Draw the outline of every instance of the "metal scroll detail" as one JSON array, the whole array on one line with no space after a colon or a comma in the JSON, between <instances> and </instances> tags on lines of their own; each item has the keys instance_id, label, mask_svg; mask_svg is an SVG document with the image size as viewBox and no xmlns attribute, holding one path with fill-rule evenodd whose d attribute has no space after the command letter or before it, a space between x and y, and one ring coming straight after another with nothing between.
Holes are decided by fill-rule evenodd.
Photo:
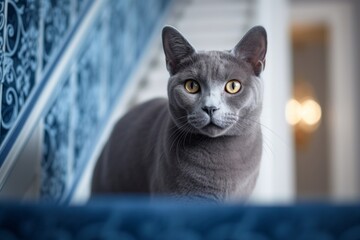
<instances>
[{"instance_id":1,"label":"metal scroll detail","mask_svg":"<svg viewBox=\"0 0 360 240\"><path fill-rule=\"evenodd\" d=\"M77 169L79 162L83 156L84 152L93 147L90 145L95 143L96 132L99 127L100 115L99 108L100 110L100 105L103 101L103 96L100 95L101 91L100 61L102 60L100 52L101 48L101 22L92 32L88 38L93 40L85 43L86 48L81 52L77 61L76 84L76 102L74 106L76 110L74 116L75 125L74 134L75 139L74 144L75 155L74 164L74 169Z\"/></svg>"},{"instance_id":2,"label":"metal scroll detail","mask_svg":"<svg viewBox=\"0 0 360 240\"><path fill-rule=\"evenodd\" d=\"M75 185L96 145L102 130L113 109L114 104L121 94L130 74L137 66L139 58L144 50L156 24L169 0L104 0L91 27L82 38L75 55L66 66L68 66L42 112L38 123L43 129L42 140L41 179L40 193L41 199L62 201L70 194ZM0 0L0 101L0 151L3 144L8 142L7 136L15 137L11 131L18 123L19 116L23 118L25 110L31 110L34 106L27 104L33 93L40 94L37 87L45 82L44 73L58 65L56 58L62 51L66 51L65 39L72 34L72 29L94 0Z\"/></svg>"},{"instance_id":3,"label":"metal scroll detail","mask_svg":"<svg viewBox=\"0 0 360 240\"><path fill-rule=\"evenodd\" d=\"M0 17L0 27L4 31L0 42L2 46L2 51L0 57L2 61L1 72L1 119L0 144L14 124L20 111L24 105L35 83L35 77L37 65L37 59L38 39L39 33L38 24L39 16L38 18L39 1L35 0L10 0L0 3L0 9L4 11ZM4 15L6 9L6 16Z\"/></svg>"},{"instance_id":4,"label":"metal scroll detail","mask_svg":"<svg viewBox=\"0 0 360 240\"><path fill-rule=\"evenodd\" d=\"M55 55L59 53L59 48L63 43L66 36L81 12L91 0L14 0L0 0L0 90L0 99L1 103L0 112L0 146L2 145L6 137L18 119L18 118L31 94L43 77L43 70ZM49 64L56 64L54 61Z\"/></svg>"},{"instance_id":5,"label":"metal scroll detail","mask_svg":"<svg viewBox=\"0 0 360 240\"><path fill-rule=\"evenodd\" d=\"M45 200L61 199L66 189L68 180L70 175L69 156L70 138L69 134L70 124L70 104L71 92L69 80L68 78L58 93L57 98L44 118L43 151L43 157L41 163L41 182L40 195Z\"/></svg>"},{"instance_id":6,"label":"metal scroll detail","mask_svg":"<svg viewBox=\"0 0 360 240\"><path fill-rule=\"evenodd\" d=\"M57 50L69 28L70 23L71 19L71 9L70 0L60 0L62 1L54 0L42 0L42 7L43 15L42 19L44 26L43 43L43 56L42 54L43 66L45 67L53 54L52 53Z\"/></svg>"}]
</instances>

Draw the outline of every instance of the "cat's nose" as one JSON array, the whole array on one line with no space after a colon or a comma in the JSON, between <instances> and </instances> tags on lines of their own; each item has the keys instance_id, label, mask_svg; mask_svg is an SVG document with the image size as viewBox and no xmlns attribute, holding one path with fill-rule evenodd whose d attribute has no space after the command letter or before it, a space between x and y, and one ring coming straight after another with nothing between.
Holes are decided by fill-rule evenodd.
<instances>
[{"instance_id":1,"label":"cat's nose","mask_svg":"<svg viewBox=\"0 0 360 240\"><path fill-rule=\"evenodd\" d=\"M219 109L220 108L218 108L214 106L204 106L206 107L202 107L202 110L206 112L210 117L214 114L215 111Z\"/></svg>"}]
</instances>

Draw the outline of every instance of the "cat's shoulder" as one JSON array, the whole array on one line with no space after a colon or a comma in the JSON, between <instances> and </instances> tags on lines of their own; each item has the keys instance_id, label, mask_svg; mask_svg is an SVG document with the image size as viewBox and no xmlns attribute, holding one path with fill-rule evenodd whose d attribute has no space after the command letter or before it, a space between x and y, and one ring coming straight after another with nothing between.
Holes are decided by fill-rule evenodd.
<instances>
[{"instance_id":1,"label":"cat's shoulder","mask_svg":"<svg viewBox=\"0 0 360 240\"><path fill-rule=\"evenodd\" d=\"M155 98L150 100L149 100L141 104L139 105L141 106L148 107L152 106L150 107L155 107L164 106L168 104L168 99L166 98Z\"/></svg>"},{"instance_id":2,"label":"cat's shoulder","mask_svg":"<svg viewBox=\"0 0 360 240\"><path fill-rule=\"evenodd\" d=\"M163 98L157 98L139 104L130 109L127 113L120 118L115 125L115 132L121 131L119 130L124 131L124 128L128 130L130 126L134 126L142 128L150 127L156 118L160 115L164 117L168 115L168 103L167 99Z\"/></svg>"},{"instance_id":3,"label":"cat's shoulder","mask_svg":"<svg viewBox=\"0 0 360 240\"><path fill-rule=\"evenodd\" d=\"M136 117L145 117L145 115L151 115L155 114L155 113L163 110L167 110L168 106L168 100L165 98L155 98L139 104L135 106L131 109L128 112L125 116L129 116L128 117L136 115L134 116Z\"/></svg>"},{"instance_id":4,"label":"cat's shoulder","mask_svg":"<svg viewBox=\"0 0 360 240\"><path fill-rule=\"evenodd\" d=\"M158 111L162 109L167 109L168 104L168 100L165 98L156 98L152 99L135 106L131 111L132 112L138 112L139 114L149 112Z\"/></svg>"}]
</instances>

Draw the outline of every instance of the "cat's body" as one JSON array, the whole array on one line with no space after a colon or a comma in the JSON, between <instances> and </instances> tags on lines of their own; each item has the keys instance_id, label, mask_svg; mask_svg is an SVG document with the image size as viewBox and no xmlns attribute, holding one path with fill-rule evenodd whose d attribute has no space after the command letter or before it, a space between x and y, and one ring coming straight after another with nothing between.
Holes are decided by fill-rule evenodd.
<instances>
[{"instance_id":1,"label":"cat's body","mask_svg":"<svg viewBox=\"0 0 360 240\"><path fill-rule=\"evenodd\" d=\"M145 103L133 109L117 123L99 159L94 172L92 187L93 194L102 193L140 193L182 195L207 198L218 200L227 200L239 198L247 198L253 190L259 171L259 167L262 151L262 136L259 121L262 105L262 81L258 76L263 68L266 49L266 34L262 27L257 27L246 35L242 41L230 52L213 51L209 52L196 52L176 30L171 28L164 29L163 34L164 49L170 76L168 87L169 101L165 99L156 99ZM261 38L253 47L248 45L254 37Z\"/></svg>"},{"instance_id":2,"label":"cat's body","mask_svg":"<svg viewBox=\"0 0 360 240\"><path fill-rule=\"evenodd\" d=\"M94 175L93 192L100 193L141 193L186 195L218 199L227 199L249 195L254 186L258 174L259 162L262 150L261 139L261 131L258 124L255 133L242 136L228 136L219 141L215 138L206 137L202 135L181 133L171 119L168 109L168 103L166 99L154 99L135 108L117 123L110 138L101 156L102 163L97 166L97 170ZM140 131L141 137L134 138Z\"/></svg>"}]
</instances>

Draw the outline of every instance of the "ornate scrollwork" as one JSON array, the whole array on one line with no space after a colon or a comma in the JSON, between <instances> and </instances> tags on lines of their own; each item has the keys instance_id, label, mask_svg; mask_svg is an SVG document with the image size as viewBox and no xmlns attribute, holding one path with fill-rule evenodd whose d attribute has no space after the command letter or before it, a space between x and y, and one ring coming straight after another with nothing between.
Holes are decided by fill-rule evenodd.
<instances>
[{"instance_id":1,"label":"ornate scrollwork","mask_svg":"<svg viewBox=\"0 0 360 240\"><path fill-rule=\"evenodd\" d=\"M128 78L130 73L135 67L156 22L165 0L143 0L139 1L127 0L107 0L84 39L71 63L73 71L68 68L51 102L48 103L41 117L44 125L43 140L43 151L41 165L41 185L40 190L42 198L47 199L59 200L63 198L65 193L72 184L73 174L77 175L81 172L79 165L86 165L86 157L92 152L103 123L109 115L114 103L121 93L121 89ZM19 113L26 107L33 107L26 104L30 95L42 78L44 70L56 65L54 55L61 54L60 50L65 38L81 13L92 0L0 0L0 105L0 144L9 142L3 141L7 134L18 122Z\"/></svg>"},{"instance_id":2,"label":"ornate scrollwork","mask_svg":"<svg viewBox=\"0 0 360 240\"><path fill-rule=\"evenodd\" d=\"M84 11L85 7L91 0L78 0L77 5L77 12L80 13L83 11Z\"/></svg>"},{"instance_id":3,"label":"ornate scrollwork","mask_svg":"<svg viewBox=\"0 0 360 240\"><path fill-rule=\"evenodd\" d=\"M0 5L0 9L4 8L6 2L7 12L7 20L5 25L4 15L0 15L0 27L4 32L4 39L0 38L0 44L5 51L1 53L0 57L2 61L1 83L3 84L2 94L1 117L1 142L6 134L13 125L17 118L19 112L29 95L34 86L35 80L35 74L37 66L38 32L38 10L39 2L36 0L8 0Z\"/></svg>"},{"instance_id":4,"label":"ornate scrollwork","mask_svg":"<svg viewBox=\"0 0 360 240\"><path fill-rule=\"evenodd\" d=\"M44 33L43 44L44 48L43 59L43 67L45 67L53 53L57 51L70 26L71 16L71 7L70 0L63 0L59 1L55 0L43 0L42 3L43 17L42 21L44 21Z\"/></svg>"},{"instance_id":5,"label":"ornate scrollwork","mask_svg":"<svg viewBox=\"0 0 360 240\"><path fill-rule=\"evenodd\" d=\"M4 35L5 17L5 6L4 2L0 2L0 84L2 83L3 75L3 64L2 64L4 60L3 48L4 44ZM1 140L0 142L1 144Z\"/></svg>"},{"instance_id":6,"label":"ornate scrollwork","mask_svg":"<svg viewBox=\"0 0 360 240\"><path fill-rule=\"evenodd\" d=\"M124 57L126 51L126 47L124 44L124 40L126 17L125 17L127 2L129 1L113 1L109 8L110 17L109 18L109 26L111 30L115 30L119 33L117 34L112 34L112 31L107 31L107 45L109 46L111 55L111 60L109 63L109 77L105 80L107 80L107 88L109 92L108 97L108 101L109 103L113 102L117 95L121 83L118 79L125 77L124 71L128 68L125 68L124 63L125 62ZM126 53L130 55L132 53L128 52Z\"/></svg>"},{"instance_id":7,"label":"ornate scrollwork","mask_svg":"<svg viewBox=\"0 0 360 240\"><path fill-rule=\"evenodd\" d=\"M99 70L101 55L100 47L101 45L100 25L97 25L92 31L88 39L92 40L85 43L77 61L77 65L78 69L77 74L77 88L76 97L75 129L75 155L74 168L76 172L79 161L83 159L83 154L87 152L92 148L91 144L95 144L94 139L100 118L99 113L99 106L103 99L100 95L101 83L100 68Z\"/></svg>"},{"instance_id":8,"label":"ornate scrollwork","mask_svg":"<svg viewBox=\"0 0 360 240\"><path fill-rule=\"evenodd\" d=\"M67 185L70 174L68 169L71 169L69 165L69 135L70 123L71 91L69 83L68 79L58 94L54 103L44 118L44 133L43 156L41 164L41 196L43 199L60 200L66 190Z\"/></svg>"}]
</instances>

